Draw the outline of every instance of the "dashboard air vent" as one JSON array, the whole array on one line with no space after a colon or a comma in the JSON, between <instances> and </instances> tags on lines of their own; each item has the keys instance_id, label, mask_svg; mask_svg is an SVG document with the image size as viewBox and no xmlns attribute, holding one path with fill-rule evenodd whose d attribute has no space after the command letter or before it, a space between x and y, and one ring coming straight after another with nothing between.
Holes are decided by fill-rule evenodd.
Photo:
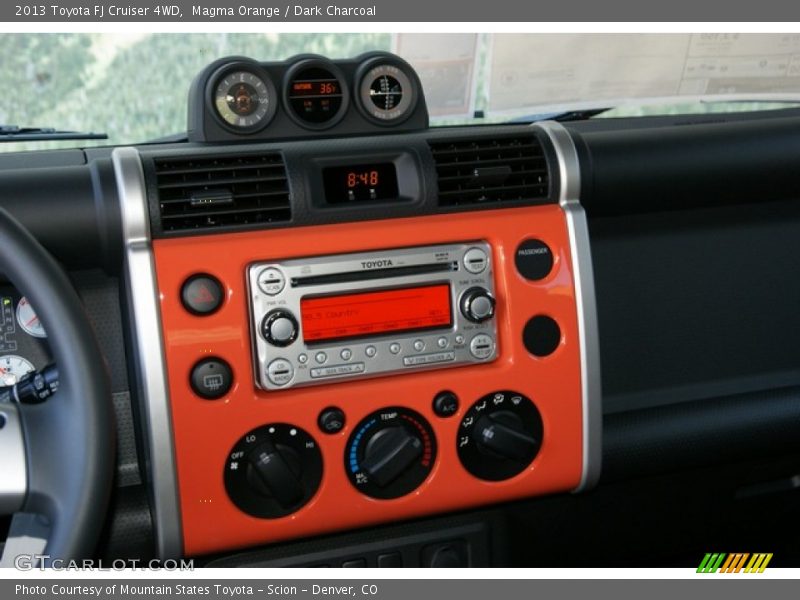
<instances>
[{"instance_id":1,"label":"dashboard air vent","mask_svg":"<svg viewBox=\"0 0 800 600\"><path fill-rule=\"evenodd\" d=\"M263 154L155 159L157 188L162 230L166 232L223 228L288 221L291 216L289 189L283 158L279 153Z\"/></svg>"},{"instance_id":2,"label":"dashboard air vent","mask_svg":"<svg viewBox=\"0 0 800 600\"><path fill-rule=\"evenodd\" d=\"M516 201L542 201L548 199L549 179L546 158L537 137L527 136L472 138L429 143L436 165L438 180L440 206L462 206L486 204L493 205Z\"/></svg>"}]
</instances>

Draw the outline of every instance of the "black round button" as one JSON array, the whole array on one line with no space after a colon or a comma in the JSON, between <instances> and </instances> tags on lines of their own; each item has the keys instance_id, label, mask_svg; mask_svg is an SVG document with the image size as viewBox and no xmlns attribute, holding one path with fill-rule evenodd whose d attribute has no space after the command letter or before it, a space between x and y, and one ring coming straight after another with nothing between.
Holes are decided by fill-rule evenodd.
<instances>
[{"instance_id":1,"label":"black round button","mask_svg":"<svg viewBox=\"0 0 800 600\"><path fill-rule=\"evenodd\" d=\"M553 353L557 348L560 343L561 337L561 333L560 328L557 322L549 316L537 315L529 320L526 324L523 330L523 343L527 350L532 354L539 357L544 357Z\"/></svg>"},{"instance_id":2,"label":"black round button","mask_svg":"<svg viewBox=\"0 0 800 600\"><path fill-rule=\"evenodd\" d=\"M551 249L543 241L536 239L529 239L521 243L518 247L515 254L515 264L518 271L524 278L534 281L543 279L549 274L552 269L554 260Z\"/></svg>"},{"instance_id":3,"label":"black round button","mask_svg":"<svg viewBox=\"0 0 800 600\"><path fill-rule=\"evenodd\" d=\"M337 433L343 429L345 422L345 414L340 408L331 406L324 409L320 414L318 418L318 425L322 432L329 434Z\"/></svg>"},{"instance_id":4,"label":"black round button","mask_svg":"<svg viewBox=\"0 0 800 600\"><path fill-rule=\"evenodd\" d=\"M205 399L217 399L226 395L229 391L233 382L233 373L229 365L224 360L217 358L207 358L196 363L191 372L190 379L191 386L194 392L199 396Z\"/></svg>"},{"instance_id":5,"label":"black round button","mask_svg":"<svg viewBox=\"0 0 800 600\"><path fill-rule=\"evenodd\" d=\"M188 278L184 283L181 290L181 300L184 307L188 312L200 316L210 315L218 310L222 304L224 297L224 291L222 285L219 280L212 276L207 274L197 274Z\"/></svg>"},{"instance_id":6,"label":"black round button","mask_svg":"<svg viewBox=\"0 0 800 600\"><path fill-rule=\"evenodd\" d=\"M433 410L436 415L443 418L449 417L457 412L459 405L459 400L455 393L448 391L442 391L435 396L433 402Z\"/></svg>"}]
</instances>

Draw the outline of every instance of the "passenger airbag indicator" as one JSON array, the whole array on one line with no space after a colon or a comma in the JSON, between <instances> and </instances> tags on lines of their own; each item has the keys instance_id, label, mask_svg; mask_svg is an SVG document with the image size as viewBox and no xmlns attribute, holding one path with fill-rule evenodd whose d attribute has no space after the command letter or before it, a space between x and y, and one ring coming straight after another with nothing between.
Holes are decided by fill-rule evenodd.
<instances>
[{"instance_id":1,"label":"passenger airbag indicator","mask_svg":"<svg viewBox=\"0 0 800 600\"><path fill-rule=\"evenodd\" d=\"M382 335L389 333L449 327L453 324L450 299L450 288L448 283L421 287L359 293L334 296L305 298L301 299L301 313L303 336L306 343Z\"/></svg>"}]
</instances>

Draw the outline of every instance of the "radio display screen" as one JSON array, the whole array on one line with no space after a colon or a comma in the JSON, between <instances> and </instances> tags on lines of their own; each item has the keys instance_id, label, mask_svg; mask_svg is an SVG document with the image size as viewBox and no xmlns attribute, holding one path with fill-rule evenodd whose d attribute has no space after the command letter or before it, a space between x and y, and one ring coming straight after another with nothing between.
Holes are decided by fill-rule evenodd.
<instances>
[{"instance_id":1,"label":"radio display screen","mask_svg":"<svg viewBox=\"0 0 800 600\"><path fill-rule=\"evenodd\" d=\"M437 284L419 287L355 293L333 296L302 298L301 303L301 314L303 338L308 343L364 337L378 336L391 333L448 327L452 325L452 317L449 284Z\"/></svg>"}]
</instances>

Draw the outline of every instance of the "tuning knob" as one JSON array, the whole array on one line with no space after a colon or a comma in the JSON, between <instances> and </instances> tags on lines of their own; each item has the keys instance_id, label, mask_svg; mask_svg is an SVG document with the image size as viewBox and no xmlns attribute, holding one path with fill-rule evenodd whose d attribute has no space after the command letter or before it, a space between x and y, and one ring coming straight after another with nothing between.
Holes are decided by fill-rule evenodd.
<instances>
[{"instance_id":1,"label":"tuning knob","mask_svg":"<svg viewBox=\"0 0 800 600\"><path fill-rule=\"evenodd\" d=\"M294 316L288 311L281 309L276 309L266 314L262 321L261 328L261 332L265 340L272 345L282 347L290 345L297 338L298 330L298 323Z\"/></svg>"},{"instance_id":2,"label":"tuning knob","mask_svg":"<svg viewBox=\"0 0 800 600\"><path fill-rule=\"evenodd\" d=\"M475 323L481 323L493 317L495 310L495 300L489 291L481 287L474 287L465 291L462 296L460 304L462 314L469 320Z\"/></svg>"}]
</instances>

